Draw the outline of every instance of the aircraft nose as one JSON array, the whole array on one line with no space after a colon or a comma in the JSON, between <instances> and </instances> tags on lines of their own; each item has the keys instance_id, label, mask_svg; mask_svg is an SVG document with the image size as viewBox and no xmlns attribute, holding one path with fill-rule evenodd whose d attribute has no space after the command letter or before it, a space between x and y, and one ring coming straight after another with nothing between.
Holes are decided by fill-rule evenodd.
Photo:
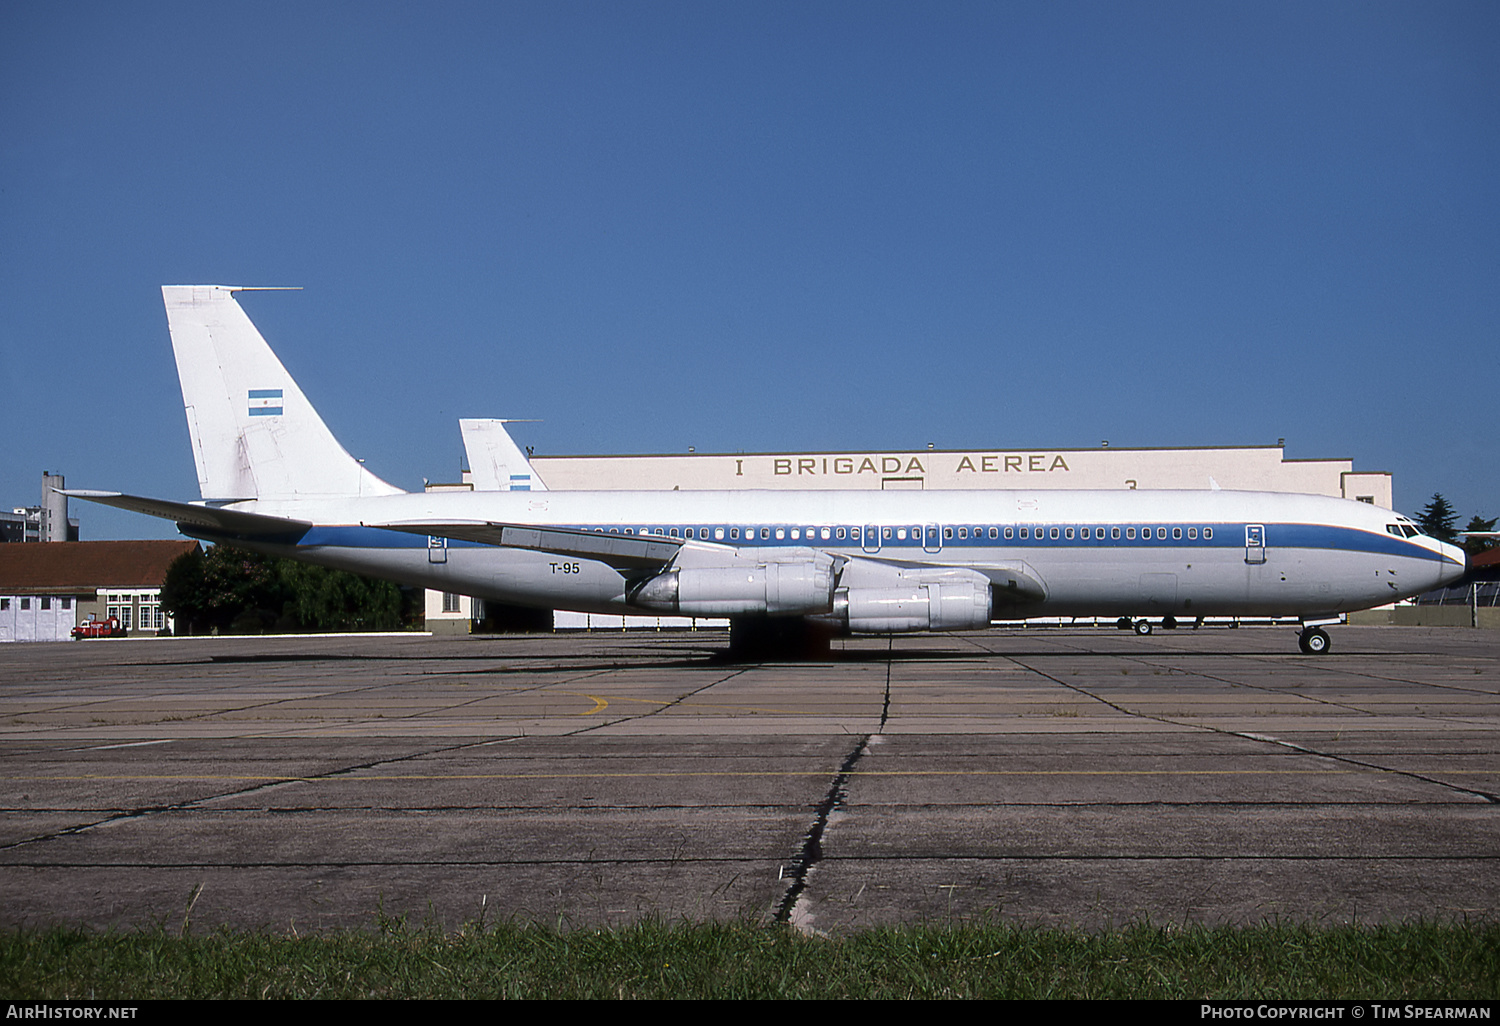
<instances>
[{"instance_id":1,"label":"aircraft nose","mask_svg":"<svg viewBox=\"0 0 1500 1026\"><path fill-rule=\"evenodd\" d=\"M1468 569L1468 553L1460 546L1439 542L1439 550L1444 559L1439 571L1439 587L1445 586L1464 577Z\"/></svg>"}]
</instances>

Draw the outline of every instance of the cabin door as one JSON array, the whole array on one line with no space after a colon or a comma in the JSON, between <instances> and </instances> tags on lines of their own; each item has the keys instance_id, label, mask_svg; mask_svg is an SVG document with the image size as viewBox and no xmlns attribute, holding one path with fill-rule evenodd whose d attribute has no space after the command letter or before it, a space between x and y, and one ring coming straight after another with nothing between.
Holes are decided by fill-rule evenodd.
<instances>
[{"instance_id":1,"label":"cabin door","mask_svg":"<svg viewBox=\"0 0 1500 1026\"><path fill-rule=\"evenodd\" d=\"M1245 563L1250 564L1262 564L1266 563L1265 538L1265 529L1263 525L1245 525Z\"/></svg>"}]
</instances>

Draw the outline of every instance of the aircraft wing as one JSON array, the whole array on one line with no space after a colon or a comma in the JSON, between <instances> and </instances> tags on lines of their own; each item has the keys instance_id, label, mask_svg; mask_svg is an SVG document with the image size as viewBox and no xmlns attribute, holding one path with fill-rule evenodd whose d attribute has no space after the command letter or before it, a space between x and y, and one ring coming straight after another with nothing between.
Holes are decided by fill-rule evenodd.
<instances>
[{"instance_id":1,"label":"aircraft wing","mask_svg":"<svg viewBox=\"0 0 1500 1026\"><path fill-rule=\"evenodd\" d=\"M938 578L947 573L976 573L990 579L995 600L1011 605L1022 605L1044 601L1047 597L1048 591L1039 574L1025 561L981 564L955 564L897 559L867 554L854 554L847 558L893 567L918 580L925 574Z\"/></svg>"},{"instance_id":2,"label":"aircraft wing","mask_svg":"<svg viewBox=\"0 0 1500 1026\"><path fill-rule=\"evenodd\" d=\"M313 526L310 522L233 510L209 505L127 495L117 492L70 489L57 491L65 495L173 521L181 526L205 529L213 533L245 538L299 537Z\"/></svg>"},{"instance_id":3,"label":"aircraft wing","mask_svg":"<svg viewBox=\"0 0 1500 1026\"><path fill-rule=\"evenodd\" d=\"M365 523L363 526L427 535L502 547L525 549L598 561L622 571L659 570L674 559L684 543L682 539L657 536L606 534L571 528L476 521Z\"/></svg>"}]
</instances>

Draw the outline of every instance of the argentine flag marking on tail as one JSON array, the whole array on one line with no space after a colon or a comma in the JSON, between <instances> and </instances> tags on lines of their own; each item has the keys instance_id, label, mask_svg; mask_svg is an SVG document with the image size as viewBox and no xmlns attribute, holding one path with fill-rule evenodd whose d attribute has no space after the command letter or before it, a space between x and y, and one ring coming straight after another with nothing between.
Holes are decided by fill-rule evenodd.
<instances>
[{"instance_id":1,"label":"argentine flag marking on tail","mask_svg":"<svg viewBox=\"0 0 1500 1026\"><path fill-rule=\"evenodd\" d=\"M283 389L251 389L248 393L248 416L264 416L283 415Z\"/></svg>"}]
</instances>

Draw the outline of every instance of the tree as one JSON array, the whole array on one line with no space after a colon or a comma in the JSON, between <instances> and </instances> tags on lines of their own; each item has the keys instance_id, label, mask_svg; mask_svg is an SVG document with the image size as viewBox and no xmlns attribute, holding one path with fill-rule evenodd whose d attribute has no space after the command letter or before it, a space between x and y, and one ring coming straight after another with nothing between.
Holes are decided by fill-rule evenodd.
<instances>
[{"instance_id":1,"label":"tree","mask_svg":"<svg viewBox=\"0 0 1500 1026\"><path fill-rule=\"evenodd\" d=\"M375 580L346 572L281 559L278 572L289 595L288 610L304 629L343 631L400 629L403 617L403 599L399 587L391 582Z\"/></svg>"},{"instance_id":2,"label":"tree","mask_svg":"<svg viewBox=\"0 0 1500 1026\"><path fill-rule=\"evenodd\" d=\"M1464 546L1467 551L1473 555L1494 548L1498 540L1494 538L1472 537L1465 537ZM1494 532L1499 518L1482 519L1477 513L1470 520L1464 530L1470 532Z\"/></svg>"},{"instance_id":3,"label":"tree","mask_svg":"<svg viewBox=\"0 0 1500 1026\"><path fill-rule=\"evenodd\" d=\"M1428 505L1418 513L1417 522L1425 534L1443 541L1452 543L1457 541L1456 523L1459 515L1440 493L1435 493Z\"/></svg>"},{"instance_id":4,"label":"tree","mask_svg":"<svg viewBox=\"0 0 1500 1026\"><path fill-rule=\"evenodd\" d=\"M401 629L407 613L403 592L397 585L336 570L260 555L222 544L211 547L206 554L196 549L179 558L169 567L161 592L162 607L175 616L179 634L210 633L248 634L313 630L344 631Z\"/></svg>"},{"instance_id":5,"label":"tree","mask_svg":"<svg viewBox=\"0 0 1500 1026\"><path fill-rule=\"evenodd\" d=\"M205 553L196 549L175 560L169 567L161 590L161 605L177 619L178 633L262 633L282 620L287 599L286 590L277 573L277 560L226 545L214 545Z\"/></svg>"}]
</instances>

